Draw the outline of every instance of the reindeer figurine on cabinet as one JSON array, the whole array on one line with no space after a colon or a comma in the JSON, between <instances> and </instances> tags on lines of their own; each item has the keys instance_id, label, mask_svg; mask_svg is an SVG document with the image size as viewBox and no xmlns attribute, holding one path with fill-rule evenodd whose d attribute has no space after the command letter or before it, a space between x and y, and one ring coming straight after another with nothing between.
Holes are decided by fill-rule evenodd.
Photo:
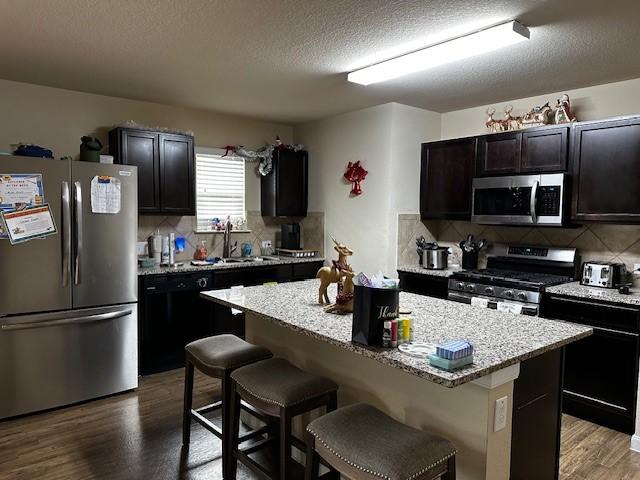
<instances>
[{"instance_id":1,"label":"reindeer figurine on cabinet","mask_svg":"<svg viewBox=\"0 0 640 480\"><path fill-rule=\"evenodd\" d=\"M321 278L321 283L319 289L318 303L323 304L331 304L327 291L328 286L332 283L338 283L338 294L342 289L344 283L343 279L346 272L354 273L351 267L348 263L348 257L353 255L353 251L348 247L332 237L334 244L334 249L338 254L338 260L334 260L331 266L322 267L318 272L316 278Z\"/></svg>"}]
</instances>

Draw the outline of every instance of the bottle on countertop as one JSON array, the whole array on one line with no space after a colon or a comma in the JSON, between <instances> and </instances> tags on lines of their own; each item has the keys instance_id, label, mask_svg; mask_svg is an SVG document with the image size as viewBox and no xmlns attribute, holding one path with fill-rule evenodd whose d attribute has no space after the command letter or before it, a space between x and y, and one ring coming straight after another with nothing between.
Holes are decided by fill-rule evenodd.
<instances>
[{"instance_id":1,"label":"bottle on countertop","mask_svg":"<svg viewBox=\"0 0 640 480\"><path fill-rule=\"evenodd\" d=\"M169 236L163 236L162 239L162 244L161 263L164 264L168 264L170 255L169 248Z\"/></svg>"},{"instance_id":2,"label":"bottle on countertop","mask_svg":"<svg viewBox=\"0 0 640 480\"><path fill-rule=\"evenodd\" d=\"M399 320L395 319L391 321L391 348L396 348L398 345L398 321Z\"/></svg>"},{"instance_id":3,"label":"bottle on countertop","mask_svg":"<svg viewBox=\"0 0 640 480\"><path fill-rule=\"evenodd\" d=\"M384 321L383 328L382 344L383 348L391 348L392 330L392 322L388 320Z\"/></svg>"},{"instance_id":4,"label":"bottle on countertop","mask_svg":"<svg viewBox=\"0 0 640 480\"><path fill-rule=\"evenodd\" d=\"M175 265L175 233L170 233L169 236L169 263L171 266Z\"/></svg>"}]
</instances>

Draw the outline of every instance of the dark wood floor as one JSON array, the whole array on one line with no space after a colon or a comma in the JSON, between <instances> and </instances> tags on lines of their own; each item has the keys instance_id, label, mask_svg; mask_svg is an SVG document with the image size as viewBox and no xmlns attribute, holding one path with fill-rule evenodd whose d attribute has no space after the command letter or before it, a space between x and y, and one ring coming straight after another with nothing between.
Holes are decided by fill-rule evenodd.
<instances>
[{"instance_id":1,"label":"dark wood floor","mask_svg":"<svg viewBox=\"0 0 640 480\"><path fill-rule=\"evenodd\" d=\"M119 480L202 479L213 480L221 478L220 442L197 424L193 425L192 442L188 454L181 456L181 413L183 386L182 371L174 371L143 378L137 391L119 395L71 407L0 423L0 480L67 480L100 479ZM628 450L630 437L565 415L563 422L561 480L597 480L640 479L640 455ZM216 382L197 375L195 405L207 404L218 392L220 385ZM240 467L238 479L254 478Z\"/></svg>"}]
</instances>

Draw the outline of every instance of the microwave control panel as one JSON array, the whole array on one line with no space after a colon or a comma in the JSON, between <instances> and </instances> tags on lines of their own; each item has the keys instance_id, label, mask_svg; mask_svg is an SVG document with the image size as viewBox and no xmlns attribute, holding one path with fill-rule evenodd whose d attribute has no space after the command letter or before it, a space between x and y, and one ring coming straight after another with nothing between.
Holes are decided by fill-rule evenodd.
<instances>
[{"instance_id":1,"label":"microwave control panel","mask_svg":"<svg viewBox=\"0 0 640 480\"><path fill-rule=\"evenodd\" d=\"M560 214L561 196L561 186L542 186L538 188L537 197L537 214L541 216L556 216Z\"/></svg>"}]
</instances>

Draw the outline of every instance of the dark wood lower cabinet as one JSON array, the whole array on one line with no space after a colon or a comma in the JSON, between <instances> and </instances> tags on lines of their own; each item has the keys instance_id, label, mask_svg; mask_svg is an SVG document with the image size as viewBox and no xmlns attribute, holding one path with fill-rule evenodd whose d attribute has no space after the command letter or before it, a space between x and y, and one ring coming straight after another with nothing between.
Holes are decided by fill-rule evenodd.
<instances>
[{"instance_id":1,"label":"dark wood lower cabinet","mask_svg":"<svg viewBox=\"0 0 640 480\"><path fill-rule=\"evenodd\" d=\"M557 349L520 363L520 375L514 382L512 428L511 461L511 480L557 480L559 472L563 360L563 349Z\"/></svg>"},{"instance_id":2,"label":"dark wood lower cabinet","mask_svg":"<svg viewBox=\"0 0 640 480\"><path fill-rule=\"evenodd\" d=\"M549 294L545 294L541 306L541 313L544 317L582 324L593 328L593 335L568 345L566 349L563 399L563 409L565 413L626 433L633 433L635 429L636 403L640 349L640 308L635 306L610 304L591 300L570 298Z\"/></svg>"},{"instance_id":3,"label":"dark wood lower cabinet","mask_svg":"<svg viewBox=\"0 0 640 480\"><path fill-rule=\"evenodd\" d=\"M269 265L190 273L178 273L163 275L144 275L139 277L139 372L143 375L179 368L184 365L184 346L193 340L217 334L230 333L244 338L245 333L244 314L232 312L230 308L200 298L200 291L228 288L235 285L253 286L273 281L282 282L314 278L317 271L322 265L322 261L309 262L284 265Z\"/></svg>"}]
</instances>

